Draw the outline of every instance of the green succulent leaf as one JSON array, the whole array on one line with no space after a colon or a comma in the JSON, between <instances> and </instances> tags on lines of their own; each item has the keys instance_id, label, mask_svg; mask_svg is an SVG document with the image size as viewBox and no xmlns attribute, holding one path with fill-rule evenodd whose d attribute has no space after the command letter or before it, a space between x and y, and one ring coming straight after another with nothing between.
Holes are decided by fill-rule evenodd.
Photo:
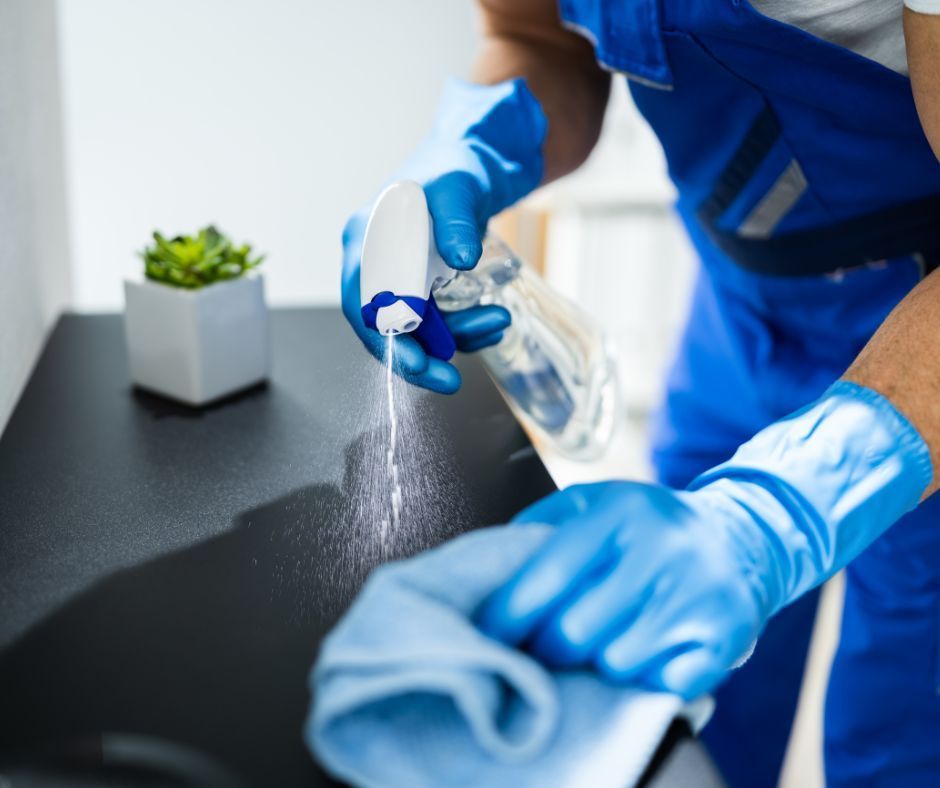
<instances>
[{"instance_id":1,"label":"green succulent leaf","mask_svg":"<svg viewBox=\"0 0 940 788\"><path fill-rule=\"evenodd\" d=\"M237 278L261 264L266 256L260 255L251 260L251 245L245 243L235 246L227 236L212 225L208 225L193 235L181 235L168 239L158 231L153 232L153 243L138 253L143 262L146 278L173 286L190 289L199 288L217 282Z\"/></svg>"}]
</instances>

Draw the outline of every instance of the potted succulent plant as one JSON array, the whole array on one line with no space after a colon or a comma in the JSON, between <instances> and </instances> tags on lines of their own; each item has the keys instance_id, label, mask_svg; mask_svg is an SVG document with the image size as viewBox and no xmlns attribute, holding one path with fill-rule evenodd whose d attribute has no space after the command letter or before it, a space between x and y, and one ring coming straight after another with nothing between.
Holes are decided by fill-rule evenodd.
<instances>
[{"instance_id":1,"label":"potted succulent plant","mask_svg":"<svg viewBox=\"0 0 940 788\"><path fill-rule=\"evenodd\" d=\"M208 403L267 379L270 367L270 340L268 315L264 300L263 278L256 270L264 256L252 256L250 245L235 246L225 235L210 225L194 236L184 235L169 239L154 231L153 242L140 253L144 266L144 277L125 280L125 329L131 378L137 385L194 406Z\"/></svg>"}]
</instances>

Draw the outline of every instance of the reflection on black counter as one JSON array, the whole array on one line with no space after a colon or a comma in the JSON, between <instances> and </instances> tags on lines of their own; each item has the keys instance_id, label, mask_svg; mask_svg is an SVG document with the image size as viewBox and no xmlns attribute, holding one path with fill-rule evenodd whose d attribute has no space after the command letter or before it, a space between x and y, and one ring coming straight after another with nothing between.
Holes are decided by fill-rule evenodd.
<instances>
[{"instance_id":1,"label":"reflection on black counter","mask_svg":"<svg viewBox=\"0 0 940 788\"><path fill-rule=\"evenodd\" d=\"M255 786L330 785L305 749L300 732L310 702L306 681L320 642L374 565L429 547L467 529L499 522L553 489L551 480L478 363L462 359L463 392L451 398L416 393L420 429L436 433L444 449L404 493L401 532L379 540L374 517L386 499L384 467L376 467L375 451L384 451L386 437L360 416L373 395L360 382L383 371L354 342L336 309L274 312L275 374L270 385L196 413L128 389L119 316L67 316L60 321L0 442L0 578L0 601L16 614L6 621L0 656L0 775L20 755L35 766L51 750L103 740L144 743L144 750L184 747ZM94 774L66 785L133 784L129 779L101 783ZM243 511L229 507L236 486L242 501L259 501ZM349 413L348 421L333 420L329 407L339 404ZM16 571L26 555L31 574Z\"/></svg>"},{"instance_id":2,"label":"reflection on black counter","mask_svg":"<svg viewBox=\"0 0 940 788\"><path fill-rule=\"evenodd\" d=\"M356 515L375 482L370 454L382 443L381 434L363 433L347 449L343 486L312 485L241 514L228 532L193 547L117 573L90 588L40 624L0 656L0 693L6 709L18 709L17 714L0 714L0 741L23 748L87 731L140 731L187 743L226 762L257 785L265 785L273 768L293 775L307 773L307 785L316 782L315 768L301 743L300 731L309 701L305 682L320 640L338 618L373 567L385 560L404 556L418 544L410 538L379 544L376 524ZM434 522L412 523L427 547L471 528L457 496L441 496L438 510L415 506L416 511L435 514ZM237 737L246 730L239 720L249 714L266 728L265 742Z\"/></svg>"}]
</instances>

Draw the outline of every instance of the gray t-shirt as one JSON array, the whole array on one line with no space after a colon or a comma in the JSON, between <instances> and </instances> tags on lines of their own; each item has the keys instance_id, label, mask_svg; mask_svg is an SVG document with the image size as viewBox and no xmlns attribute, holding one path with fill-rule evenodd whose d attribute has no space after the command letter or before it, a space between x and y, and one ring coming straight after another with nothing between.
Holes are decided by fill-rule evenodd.
<instances>
[{"instance_id":1,"label":"gray t-shirt","mask_svg":"<svg viewBox=\"0 0 940 788\"><path fill-rule=\"evenodd\" d=\"M750 0L755 9L766 16L794 26L820 38L846 48L902 74L908 73L902 18L903 5L919 13L940 14L940 0Z\"/></svg>"}]
</instances>

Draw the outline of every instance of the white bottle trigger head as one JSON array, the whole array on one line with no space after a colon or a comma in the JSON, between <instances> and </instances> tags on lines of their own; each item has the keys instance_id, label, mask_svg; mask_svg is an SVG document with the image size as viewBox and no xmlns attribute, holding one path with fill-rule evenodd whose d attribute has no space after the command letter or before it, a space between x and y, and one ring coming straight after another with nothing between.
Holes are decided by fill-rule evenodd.
<instances>
[{"instance_id":1,"label":"white bottle trigger head","mask_svg":"<svg viewBox=\"0 0 940 788\"><path fill-rule=\"evenodd\" d=\"M421 325L425 308L434 286L452 278L457 272L447 266L438 253L434 242L432 222L423 188L417 182L405 180L392 183L376 199L364 234L361 258L360 285L361 306L366 324L384 335L411 332Z\"/></svg>"}]
</instances>

